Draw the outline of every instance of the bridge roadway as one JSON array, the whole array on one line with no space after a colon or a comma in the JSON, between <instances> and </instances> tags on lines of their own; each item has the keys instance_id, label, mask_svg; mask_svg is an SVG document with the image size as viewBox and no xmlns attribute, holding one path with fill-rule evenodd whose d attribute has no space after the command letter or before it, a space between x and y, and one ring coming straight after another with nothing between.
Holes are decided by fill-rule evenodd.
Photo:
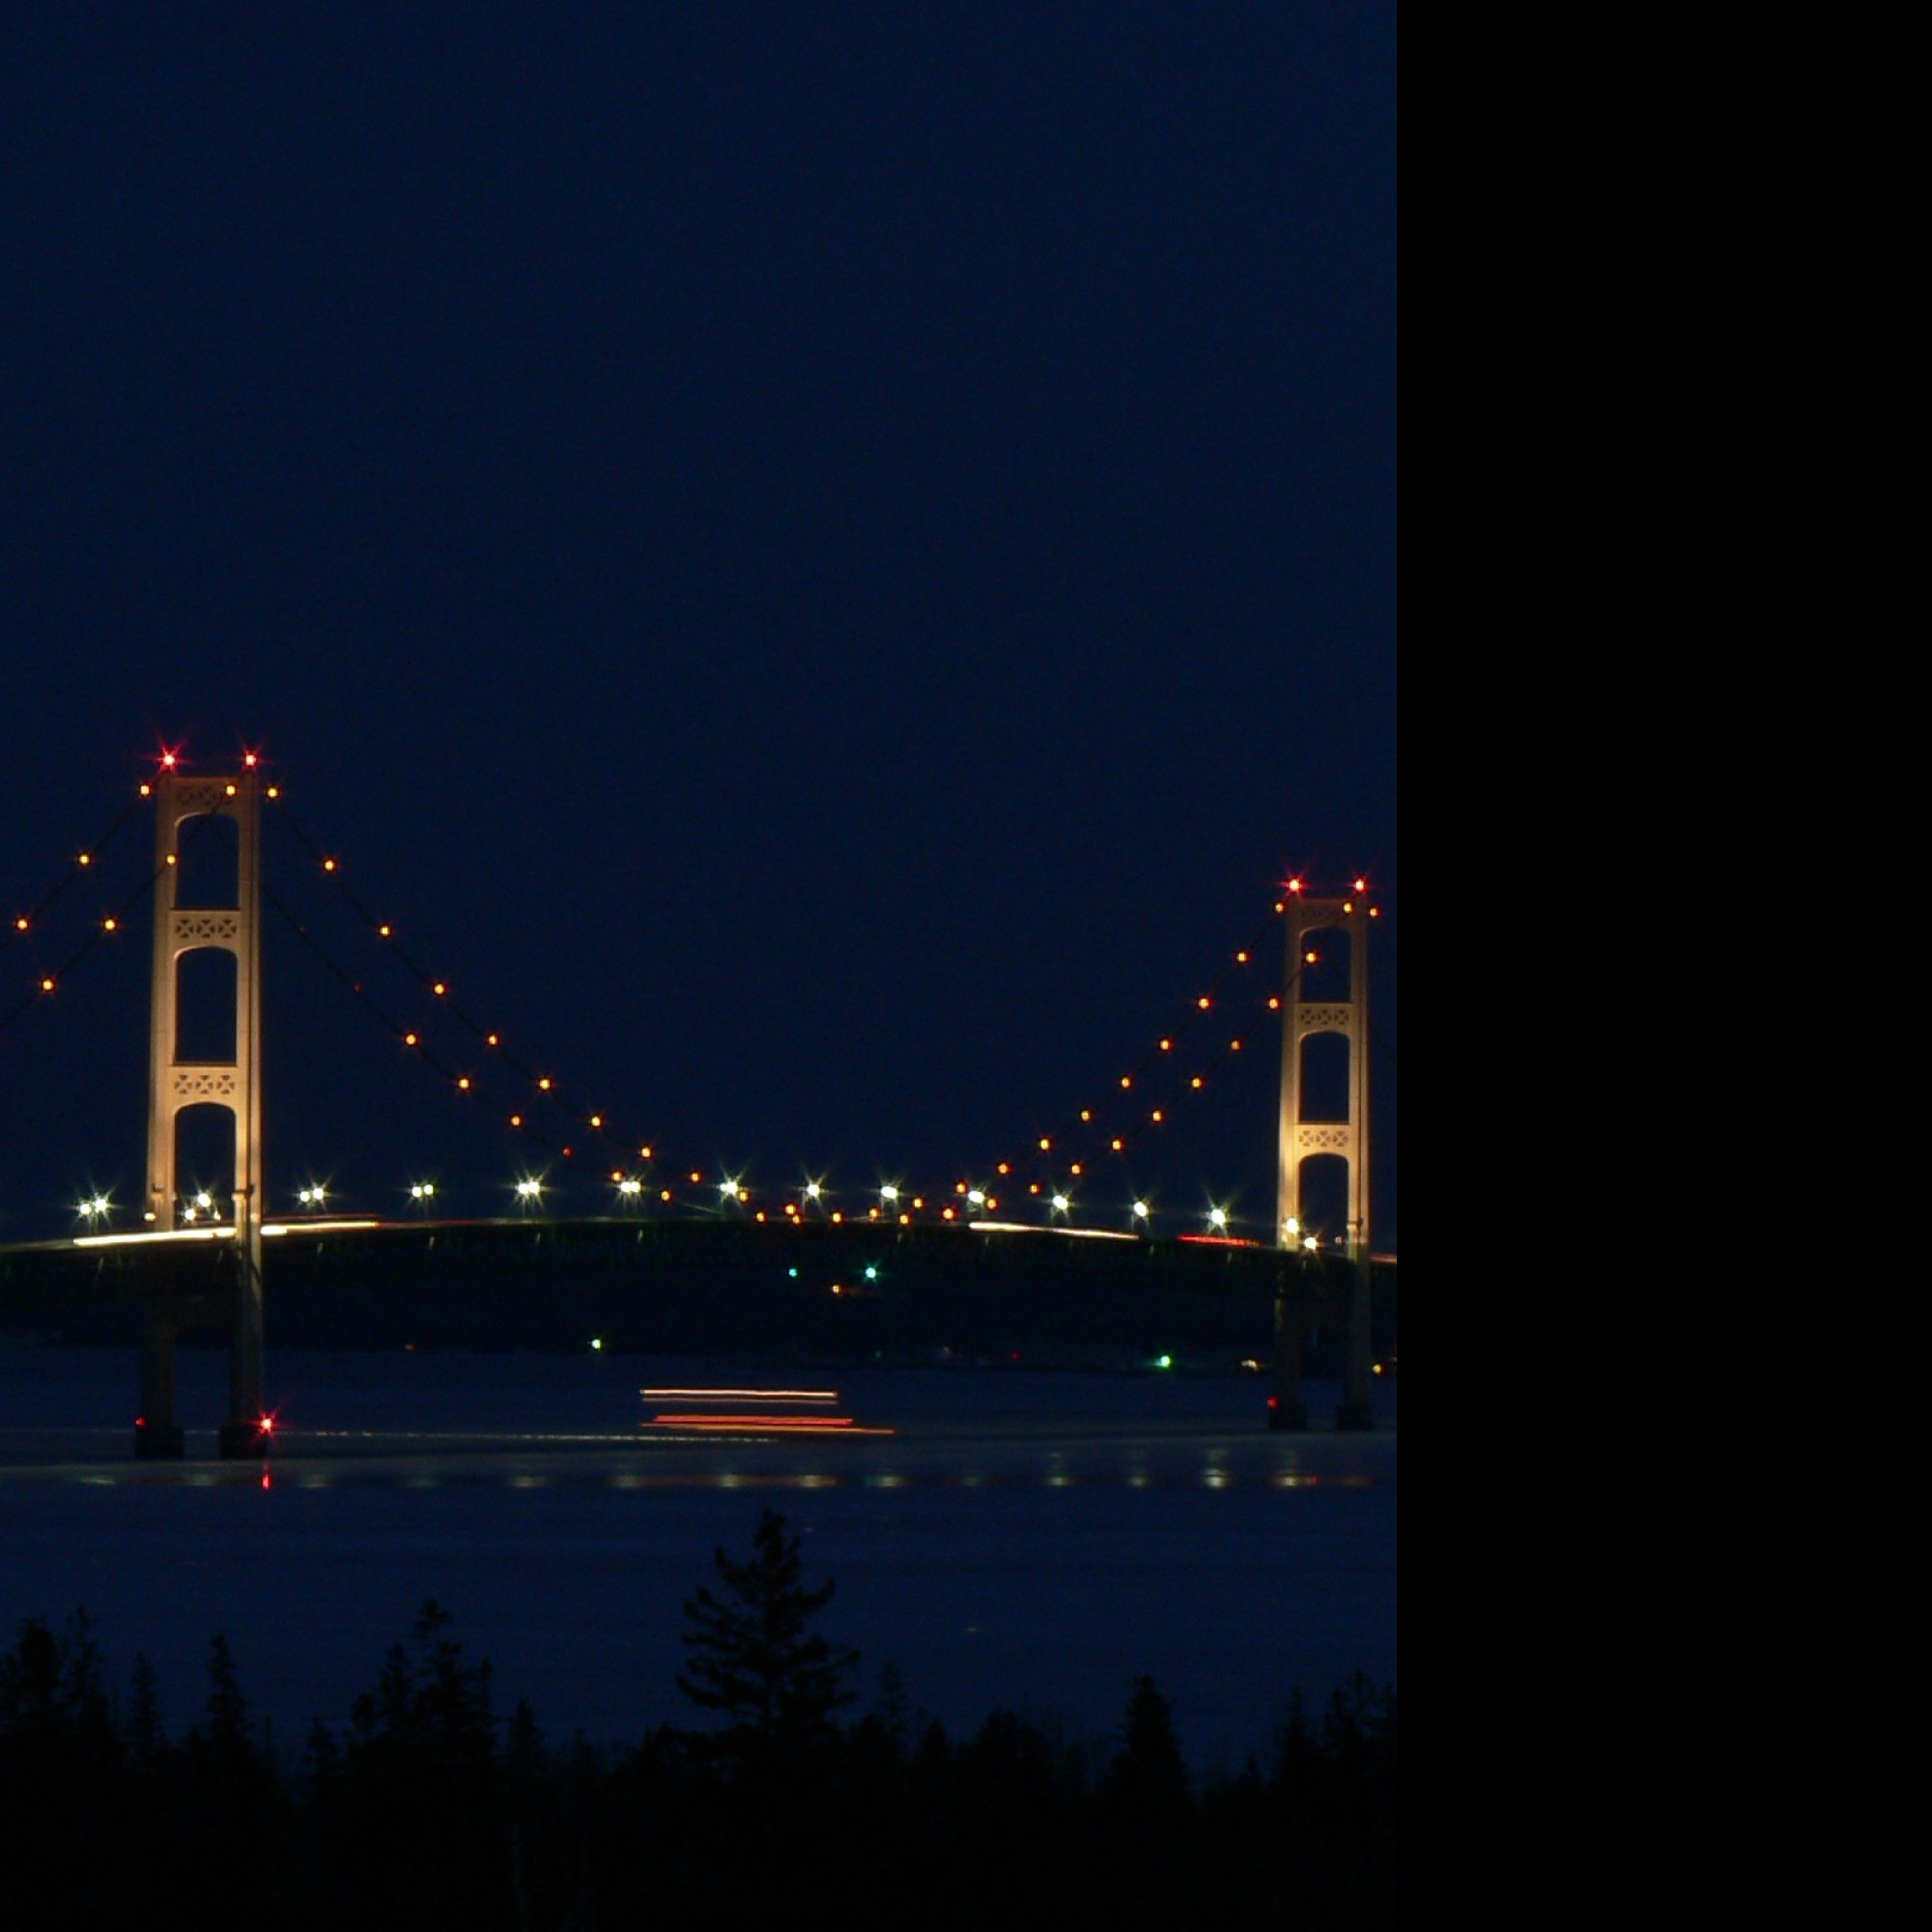
<instances>
[{"instance_id":1,"label":"bridge roadway","mask_svg":"<svg viewBox=\"0 0 1932 1932\"><path fill-rule=\"evenodd\" d=\"M764 1222L720 1215L699 1219L616 1218L370 1222L291 1220L270 1224L264 1242L264 1287L272 1340L282 1346L578 1347L702 1351L719 1348L819 1349L846 1355L924 1351L937 1347L1005 1354L1018 1349L1208 1350L1255 1355L1269 1348L1277 1294L1299 1308L1305 1332L1346 1323L1350 1267L1245 1243L1112 1236L1066 1230L965 1223ZM0 1331L76 1341L130 1339L144 1307L163 1301L197 1319L218 1319L232 1296L239 1249L213 1230L167 1237L94 1237L0 1248Z\"/></svg>"}]
</instances>

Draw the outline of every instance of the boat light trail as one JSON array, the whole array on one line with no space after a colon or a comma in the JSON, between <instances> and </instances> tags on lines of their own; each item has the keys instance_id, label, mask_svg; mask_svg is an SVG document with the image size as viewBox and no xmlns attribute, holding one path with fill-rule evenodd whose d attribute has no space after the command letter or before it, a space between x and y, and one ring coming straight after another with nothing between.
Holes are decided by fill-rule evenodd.
<instances>
[{"instance_id":1,"label":"boat light trail","mask_svg":"<svg viewBox=\"0 0 1932 1932\"><path fill-rule=\"evenodd\" d=\"M645 1388L639 1391L645 1400L684 1400L836 1403L838 1391L775 1389L680 1387Z\"/></svg>"}]
</instances>

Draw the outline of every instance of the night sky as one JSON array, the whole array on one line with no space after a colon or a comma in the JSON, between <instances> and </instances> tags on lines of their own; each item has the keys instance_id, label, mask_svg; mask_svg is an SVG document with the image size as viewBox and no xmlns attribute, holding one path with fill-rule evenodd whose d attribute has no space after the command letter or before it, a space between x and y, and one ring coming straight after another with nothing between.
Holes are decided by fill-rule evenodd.
<instances>
[{"instance_id":1,"label":"night sky","mask_svg":"<svg viewBox=\"0 0 1932 1932\"><path fill-rule=\"evenodd\" d=\"M687 1168L746 1173L767 1203L804 1179L949 1185L1105 1100L1258 931L1288 873L1376 882L1377 1245L1394 1245L1396 838L1394 10L940 2L922 7L54 8L13 35L0 87L5 440L0 469L0 691L9 770L0 800L0 913L36 905L172 744L206 770L258 747L300 827L471 1013L579 1100ZM436 1035L435 1059L480 1081L463 1099L346 993L323 955L363 980L386 1016L415 1024L435 1003L394 977L285 825L267 847L277 910L267 916L270 1198L327 1177L343 1205L397 1212L407 1178L435 1175L461 1206L497 1212L515 1173L542 1169L586 1210L609 1200L582 1133L535 1110L521 1147L500 1123L517 1097L460 1032ZM0 1037L0 1241L64 1232L82 1186L138 1199L146 1112L146 906ZM1109 1226L1140 1189L1179 1228L1218 1198L1255 1234L1272 1223L1274 1037L1257 1009L1283 974L1278 926L1213 1012L1245 1041L1189 1044L1210 1082L1082 1181L1081 1205ZM2 1013L149 869L145 820L0 959Z\"/></svg>"}]
</instances>

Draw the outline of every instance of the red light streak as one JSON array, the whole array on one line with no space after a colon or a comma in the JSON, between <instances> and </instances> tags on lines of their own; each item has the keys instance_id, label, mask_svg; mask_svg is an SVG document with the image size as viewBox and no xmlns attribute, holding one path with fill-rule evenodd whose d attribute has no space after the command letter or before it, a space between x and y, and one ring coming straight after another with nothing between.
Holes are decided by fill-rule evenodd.
<instances>
[{"instance_id":1,"label":"red light streak","mask_svg":"<svg viewBox=\"0 0 1932 1932\"><path fill-rule=\"evenodd\" d=\"M651 1426L706 1433L753 1431L766 1434L838 1435L894 1435L896 1432L890 1428L856 1425L850 1416L802 1417L756 1414L707 1414L669 1412L653 1416Z\"/></svg>"},{"instance_id":2,"label":"red light streak","mask_svg":"<svg viewBox=\"0 0 1932 1932\"><path fill-rule=\"evenodd\" d=\"M639 1391L645 1400L660 1401L691 1399L711 1402L737 1401L836 1403L838 1392L831 1390L688 1387L646 1387Z\"/></svg>"},{"instance_id":3,"label":"red light streak","mask_svg":"<svg viewBox=\"0 0 1932 1932\"><path fill-rule=\"evenodd\" d=\"M753 1411L705 1412L673 1410L658 1413L651 1418L654 1424L696 1427L726 1428L746 1427L778 1430L838 1430L851 1427L854 1419L848 1415L789 1415Z\"/></svg>"}]
</instances>

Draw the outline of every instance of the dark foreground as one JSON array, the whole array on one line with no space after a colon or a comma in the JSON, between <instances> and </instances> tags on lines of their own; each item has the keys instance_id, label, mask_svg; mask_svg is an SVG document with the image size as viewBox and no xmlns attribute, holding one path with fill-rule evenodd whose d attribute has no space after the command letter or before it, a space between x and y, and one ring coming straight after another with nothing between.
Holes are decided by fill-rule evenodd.
<instances>
[{"instance_id":1,"label":"dark foreground","mask_svg":"<svg viewBox=\"0 0 1932 1932\"><path fill-rule=\"evenodd\" d=\"M552 1745L525 1704L503 1721L492 1705L489 1664L471 1660L443 1614L428 1605L410 1642L397 1646L346 1726L281 1740L255 1721L224 1642L213 1640L206 1704L186 1730L169 1730L141 1659L124 1675L101 1657L84 1615L56 1630L30 1620L0 1662L0 1924L155 1927L257 1924L292 1932L313 1927L588 1928L657 1924L978 1927L991 1925L1385 1927L1395 1924L1396 1696L1356 1678L1313 1720L1297 1707L1238 1772L1201 1789L1189 1777L1160 1691L1141 1679L1111 1746L1082 1744L1002 1710L960 1738L910 1719L890 1690L863 1716L821 1709L802 1723L739 1702L703 1730L663 1725L630 1747Z\"/></svg>"}]
</instances>

